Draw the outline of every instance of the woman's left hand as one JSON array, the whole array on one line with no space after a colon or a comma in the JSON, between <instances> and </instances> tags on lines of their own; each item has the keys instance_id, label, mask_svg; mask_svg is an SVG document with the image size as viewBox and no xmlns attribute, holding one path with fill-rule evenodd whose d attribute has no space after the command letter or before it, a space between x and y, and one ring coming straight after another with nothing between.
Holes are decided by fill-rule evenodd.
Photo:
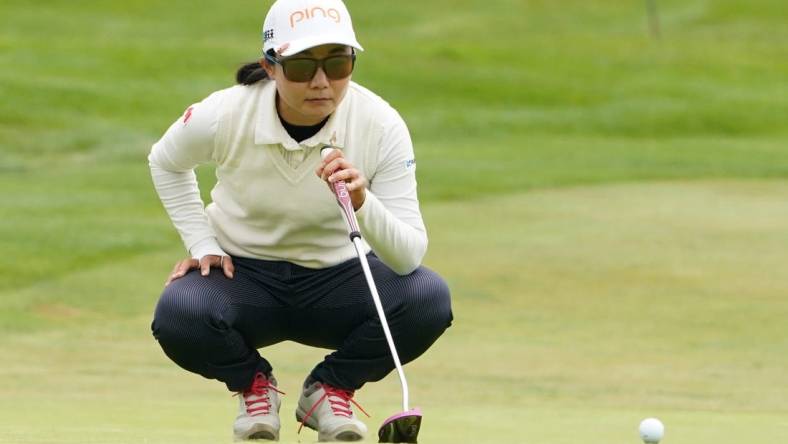
<instances>
[{"instance_id":1,"label":"woman's left hand","mask_svg":"<svg viewBox=\"0 0 788 444\"><path fill-rule=\"evenodd\" d=\"M366 196L365 192L367 185L367 180L360 171L353 166L349 161L344 158L342 151L338 149L334 149L320 164L315 171L318 177L319 177L328 184L329 188L333 190L333 183L340 180L345 181L349 192L354 210L358 210L363 204Z\"/></svg>"}]
</instances>

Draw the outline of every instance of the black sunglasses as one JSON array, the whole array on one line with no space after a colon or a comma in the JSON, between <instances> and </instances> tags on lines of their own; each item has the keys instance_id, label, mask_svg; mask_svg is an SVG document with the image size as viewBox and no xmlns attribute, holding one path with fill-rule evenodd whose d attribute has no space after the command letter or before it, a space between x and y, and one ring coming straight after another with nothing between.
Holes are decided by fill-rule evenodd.
<instances>
[{"instance_id":1,"label":"black sunglasses","mask_svg":"<svg viewBox=\"0 0 788 444\"><path fill-rule=\"evenodd\" d=\"M289 81L298 82L307 82L312 80L316 73L318 68L321 68L328 78L332 80L340 80L348 77L353 72L356 57L355 53L334 55L321 59L297 57L277 59L266 52L265 59L272 63L281 65L285 76Z\"/></svg>"}]
</instances>

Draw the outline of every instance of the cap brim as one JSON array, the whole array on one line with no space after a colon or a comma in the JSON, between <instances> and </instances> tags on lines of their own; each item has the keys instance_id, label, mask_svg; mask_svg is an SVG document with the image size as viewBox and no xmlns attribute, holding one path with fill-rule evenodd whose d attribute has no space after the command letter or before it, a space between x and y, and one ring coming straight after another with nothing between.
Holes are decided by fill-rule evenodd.
<instances>
[{"instance_id":1,"label":"cap brim","mask_svg":"<svg viewBox=\"0 0 788 444\"><path fill-rule=\"evenodd\" d=\"M359 51L364 51L363 47L355 40L351 39L343 39L341 38L333 39L323 36L313 37L291 41L287 47L281 53L277 53L281 56L290 56L314 47L327 44L336 44L349 46Z\"/></svg>"}]
</instances>

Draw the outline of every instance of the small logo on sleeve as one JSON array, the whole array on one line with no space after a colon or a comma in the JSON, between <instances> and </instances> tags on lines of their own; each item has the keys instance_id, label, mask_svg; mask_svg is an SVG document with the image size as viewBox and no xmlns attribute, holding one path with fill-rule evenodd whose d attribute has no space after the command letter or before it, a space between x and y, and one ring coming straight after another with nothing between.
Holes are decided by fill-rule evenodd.
<instances>
[{"instance_id":1,"label":"small logo on sleeve","mask_svg":"<svg viewBox=\"0 0 788 444\"><path fill-rule=\"evenodd\" d=\"M191 106L185 111L185 112L183 120L183 125L187 124L190 119L192 115L193 109L195 107Z\"/></svg>"},{"instance_id":2,"label":"small logo on sleeve","mask_svg":"<svg viewBox=\"0 0 788 444\"><path fill-rule=\"evenodd\" d=\"M414 158L415 159L410 159L405 161L405 168L408 169L409 169L416 166L416 159Z\"/></svg>"}]
</instances>

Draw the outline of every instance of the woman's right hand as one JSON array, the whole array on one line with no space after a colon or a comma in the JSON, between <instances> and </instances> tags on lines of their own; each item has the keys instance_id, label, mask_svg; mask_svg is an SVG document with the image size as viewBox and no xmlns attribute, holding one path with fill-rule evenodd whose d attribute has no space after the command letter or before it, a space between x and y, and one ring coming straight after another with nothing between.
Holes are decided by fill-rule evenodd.
<instances>
[{"instance_id":1,"label":"woman's right hand","mask_svg":"<svg viewBox=\"0 0 788 444\"><path fill-rule=\"evenodd\" d=\"M182 277L192 269L200 268L202 276L208 276L211 268L219 268L223 270L224 274L227 278L232 279L234 275L234 267L231 256L206 255L199 260L192 258L187 258L177 263L165 283L165 287L178 278Z\"/></svg>"}]
</instances>

